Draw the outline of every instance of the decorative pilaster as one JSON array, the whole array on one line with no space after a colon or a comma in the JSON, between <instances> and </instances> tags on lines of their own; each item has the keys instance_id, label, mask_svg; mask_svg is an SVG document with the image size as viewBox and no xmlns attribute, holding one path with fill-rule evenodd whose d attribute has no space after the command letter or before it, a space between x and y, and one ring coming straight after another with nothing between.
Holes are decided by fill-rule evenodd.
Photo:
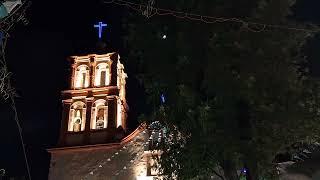
<instances>
[{"instance_id":1,"label":"decorative pilaster","mask_svg":"<svg viewBox=\"0 0 320 180\"><path fill-rule=\"evenodd\" d=\"M108 129L111 128L116 128L116 124L117 110L117 102L115 98L111 98L113 99L109 99L108 102Z\"/></svg>"},{"instance_id":2,"label":"decorative pilaster","mask_svg":"<svg viewBox=\"0 0 320 180\"><path fill-rule=\"evenodd\" d=\"M90 57L90 87L95 87L95 69L96 65L95 61L95 57Z\"/></svg>"},{"instance_id":3,"label":"decorative pilaster","mask_svg":"<svg viewBox=\"0 0 320 180\"><path fill-rule=\"evenodd\" d=\"M87 99L87 101L86 106L87 104L86 113L86 121L84 133L85 133L84 141L86 141L83 143L88 144L89 144L90 140L90 135L91 127L90 129L91 121L91 114L93 101L91 99Z\"/></svg>"},{"instance_id":4,"label":"decorative pilaster","mask_svg":"<svg viewBox=\"0 0 320 180\"><path fill-rule=\"evenodd\" d=\"M70 80L71 82L71 89L74 89L75 87L75 71L76 67L74 63L72 66L72 70L71 74L72 72Z\"/></svg>"},{"instance_id":5,"label":"decorative pilaster","mask_svg":"<svg viewBox=\"0 0 320 180\"><path fill-rule=\"evenodd\" d=\"M111 66L111 80L110 85L113 86L117 86L117 67L118 59L118 55L117 53L113 53L110 57L111 61L112 61Z\"/></svg>"}]
</instances>

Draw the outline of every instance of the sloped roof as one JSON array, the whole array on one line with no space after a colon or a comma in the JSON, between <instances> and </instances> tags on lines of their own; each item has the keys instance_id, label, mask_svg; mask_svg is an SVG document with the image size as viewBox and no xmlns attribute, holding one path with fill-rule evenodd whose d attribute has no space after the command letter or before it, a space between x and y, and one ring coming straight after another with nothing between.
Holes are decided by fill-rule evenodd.
<instances>
[{"instance_id":1,"label":"sloped roof","mask_svg":"<svg viewBox=\"0 0 320 180\"><path fill-rule=\"evenodd\" d=\"M152 135L157 134L147 129L145 125L141 125L133 132L122 140L121 143L103 144L91 146L82 146L67 148L59 148L49 149L48 151L52 153L52 158L49 173L49 180L56 180L79 179L87 180L104 179L131 180L135 180L140 176L145 176L147 173L147 158L145 155L149 149L149 142L160 138ZM149 138L151 137L157 137L155 138Z\"/></svg>"}]
</instances>

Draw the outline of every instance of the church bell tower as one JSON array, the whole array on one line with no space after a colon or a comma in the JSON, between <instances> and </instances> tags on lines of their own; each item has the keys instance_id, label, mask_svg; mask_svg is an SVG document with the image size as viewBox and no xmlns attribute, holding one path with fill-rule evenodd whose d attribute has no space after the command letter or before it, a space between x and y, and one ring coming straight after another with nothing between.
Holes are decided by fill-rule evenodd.
<instances>
[{"instance_id":1,"label":"church bell tower","mask_svg":"<svg viewBox=\"0 0 320 180\"><path fill-rule=\"evenodd\" d=\"M71 81L71 85L70 89L62 91L62 106L63 106L60 136L58 144L59 147L80 146L103 143L117 142L124 136L127 127L126 123L128 107L126 102L125 91L127 74L124 71L124 67L120 60L120 56L116 53L109 53L100 55L94 54L83 56L73 56L69 58L72 65L72 72L70 80Z\"/></svg>"},{"instance_id":2,"label":"church bell tower","mask_svg":"<svg viewBox=\"0 0 320 180\"><path fill-rule=\"evenodd\" d=\"M128 108L126 100L126 81L127 75L124 71L124 67L120 60L120 56L116 53L99 54L100 52L106 52L104 46L100 46L102 51L98 51L98 54L92 54L84 56L73 56L69 58L72 71L70 78L70 86L68 90L62 91L62 114L60 134L58 145L47 150L51 155L50 165L48 177L49 180L98 180L102 179L113 180L150 180L157 177L156 161L152 157L156 156L160 157L161 152L156 149L162 142L163 133L159 130L155 128L148 128L147 124L143 123L138 126L135 130L127 133L127 114ZM104 45L101 39L103 27L108 25L100 22L93 27L98 28L99 38L99 44Z\"/></svg>"}]
</instances>

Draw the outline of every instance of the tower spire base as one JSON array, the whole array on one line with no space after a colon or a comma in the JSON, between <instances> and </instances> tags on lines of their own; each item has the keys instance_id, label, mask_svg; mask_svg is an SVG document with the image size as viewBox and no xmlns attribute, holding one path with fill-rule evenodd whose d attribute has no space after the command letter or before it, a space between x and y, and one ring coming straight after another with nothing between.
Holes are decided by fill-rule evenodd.
<instances>
[{"instance_id":1,"label":"tower spire base","mask_svg":"<svg viewBox=\"0 0 320 180\"><path fill-rule=\"evenodd\" d=\"M96 43L96 47L97 53L101 54L106 53L107 49L108 51L107 44L104 42L100 41Z\"/></svg>"}]
</instances>

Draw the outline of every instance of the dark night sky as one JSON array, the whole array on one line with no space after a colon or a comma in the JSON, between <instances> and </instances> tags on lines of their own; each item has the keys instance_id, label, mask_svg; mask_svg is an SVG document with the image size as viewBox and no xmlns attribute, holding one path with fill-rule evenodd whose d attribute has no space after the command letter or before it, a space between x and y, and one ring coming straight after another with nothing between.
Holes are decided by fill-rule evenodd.
<instances>
[{"instance_id":1,"label":"dark night sky","mask_svg":"<svg viewBox=\"0 0 320 180\"><path fill-rule=\"evenodd\" d=\"M20 96L17 100L17 104L20 120L22 123L30 163L32 171L33 179L46 179L49 165L49 157L44 148L54 146L58 138L61 116L61 106L60 91L69 87L69 65L66 57L73 55L83 55L95 52L95 48L98 37L97 32L93 25L100 21L107 23L108 27L103 35L103 41L107 42L108 46L108 52L113 51L120 52L123 62L126 63L125 57L123 52L121 35L123 32L121 28L121 19L124 13L125 9L114 5L103 4L97 1L90 1L90 3L80 3L80 1L71 0L65 1L54 1L32 0L33 4L27 13L31 23L27 26L17 25L11 33L11 37L7 47L7 60L10 69L13 73L14 86ZM23 156L19 142L17 129L12 114L9 114L7 104L3 103L0 109L0 117L2 124L0 127L0 168L5 168L10 175L17 175L24 174L24 165ZM132 96L133 92L139 92L136 82L131 78L128 83L128 101L131 106L130 127L134 127L137 123L135 118L138 111L132 106L138 103ZM130 71L127 67L127 72L130 77Z\"/></svg>"},{"instance_id":2,"label":"dark night sky","mask_svg":"<svg viewBox=\"0 0 320 180\"><path fill-rule=\"evenodd\" d=\"M11 37L7 48L7 59L10 69L13 73L14 85L20 97L17 100L18 109L20 121L22 122L25 139L32 171L33 179L46 180L49 166L49 156L44 149L53 146L57 140L59 131L61 114L61 106L60 91L68 88L69 82L69 67L66 58L71 55L81 55L94 52L95 43L97 42L97 32L93 25L99 21L108 22L108 27L104 34L104 39L112 50L118 51L124 58L125 54L121 37L124 32L121 25L121 19L127 12L126 8L115 5L102 4L97 1L89 1L85 2L73 0L62 1L34 0L29 12L30 24L27 26L17 25L11 33ZM14 121L8 111L7 104L2 103L0 110L0 118L1 122L0 129L0 168L6 168L8 173L14 175L19 175L24 173L24 163L18 137L18 132ZM142 110L135 107L142 107L141 102L138 98L143 96L136 82L133 77L134 70L127 66L129 60L123 59L129 76L129 80L127 89L129 105L131 108L131 115L129 120L132 128L136 123L136 114ZM320 25L320 12L318 8L320 4L319 0L310 0L299 4L297 7L297 16L299 20L310 21ZM308 50L310 57L315 60L313 64L314 70L318 70L320 63L316 60L320 58L317 50L320 46L320 41L316 40ZM136 106L139 102L140 106Z\"/></svg>"}]
</instances>

